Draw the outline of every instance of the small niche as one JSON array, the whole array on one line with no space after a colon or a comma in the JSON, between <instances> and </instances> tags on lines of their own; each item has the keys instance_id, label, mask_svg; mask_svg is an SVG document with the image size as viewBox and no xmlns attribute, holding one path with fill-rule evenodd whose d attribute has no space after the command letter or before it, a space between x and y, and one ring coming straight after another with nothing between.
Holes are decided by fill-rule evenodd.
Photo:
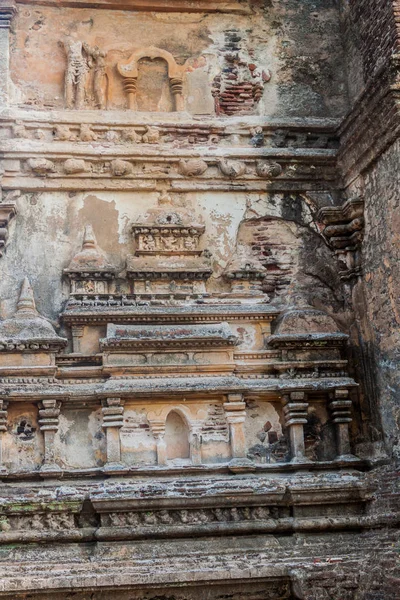
<instances>
[{"instance_id":1,"label":"small niche","mask_svg":"<svg viewBox=\"0 0 400 600\"><path fill-rule=\"evenodd\" d=\"M138 111L171 112L173 108L168 72L168 66L165 60L158 58L154 59L144 58L138 62L137 99Z\"/></svg>"},{"instance_id":2,"label":"small niche","mask_svg":"<svg viewBox=\"0 0 400 600\"><path fill-rule=\"evenodd\" d=\"M166 421L165 432L165 440L167 448L167 460L182 459L190 459L189 430L186 422L177 412L173 411L169 413Z\"/></svg>"}]
</instances>

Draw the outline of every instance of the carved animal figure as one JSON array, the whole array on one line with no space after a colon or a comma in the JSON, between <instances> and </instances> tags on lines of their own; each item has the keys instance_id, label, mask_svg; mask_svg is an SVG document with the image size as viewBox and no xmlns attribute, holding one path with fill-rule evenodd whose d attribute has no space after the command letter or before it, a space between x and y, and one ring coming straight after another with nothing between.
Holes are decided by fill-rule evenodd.
<instances>
[{"instance_id":1,"label":"carved animal figure","mask_svg":"<svg viewBox=\"0 0 400 600\"><path fill-rule=\"evenodd\" d=\"M85 172L88 170L85 161L81 159L67 159L64 164L64 171L68 174L75 174L83 172Z\"/></svg>"},{"instance_id":2,"label":"carved animal figure","mask_svg":"<svg viewBox=\"0 0 400 600\"><path fill-rule=\"evenodd\" d=\"M71 132L68 126L64 125L56 125L53 131L53 135L55 140L66 141L71 139Z\"/></svg>"},{"instance_id":3,"label":"carved animal figure","mask_svg":"<svg viewBox=\"0 0 400 600\"><path fill-rule=\"evenodd\" d=\"M50 173L55 171L55 166L53 162L49 160L42 158L34 159L32 158L27 161L27 163L30 169L34 172L38 174L45 174Z\"/></svg>"},{"instance_id":4,"label":"carved animal figure","mask_svg":"<svg viewBox=\"0 0 400 600\"><path fill-rule=\"evenodd\" d=\"M17 120L12 128L14 138L28 138L29 136L26 129L24 123L23 125L22 121Z\"/></svg>"},{"instance_id":5,"label":"carved animal figure","mask_svg":"<svg viewBox=\"0 0 400 600\"><path fill-rule=\"evenodd\" d=\"M95 141L97 139L97 135L92 131L90 125L85 124L81 124L80 130L80 134L79 136L81 141L87 142L91 141Z\"/></svg>"},{"instance_id":6,"label":"carved animal figure","mask_svg":"<svg viewBox=\"0 0 400 600\"><path fill-rule=\"evenodd\" d=\"M227 161L221 158L219 162L219 167L222 173L227 176L231 178L236 178L241 176L246 173L246 167L245 163L237 161Z\"/></svg>"},{"instance_id":7,"label":"carved animal figure","mask_svg":"<svg viewBox=\"0 0 400 600\"><path fill-rule=\"evenodd\" d=\"M153 127L146 126L146 131L142 138L143 143L148 143L152 144L157 143L160 141L160 135L159 130Z\"/></svg>"},{"instance_id":8,"label":"carved animal figure","mask_svg":"<svg viewBox=\"0 0 400 600\"><path fill-rule=\"evenodd\" d=\"M201 159L190 159L186 161L184 160L179 160L179 172L183 175L191 177L199 176L204 174L208 167L207 163Z\"/></svg>"},{"instance_id":9,"label":"carved animal figure","mask_svg":"<svg viewBox=\"0 0 400 600\"><path fill-rule=\"evenodd\" d=\"M123 133L123 140L126 142L136 143L140 142L141 138L141 136L132 128L128 128L130 129L126 129Z\"/></svg>"},{"instance_id":10,"label":"carved animal figure","mask_svg":"<svg viewBox=\"0 0 400 600\"><path fill-rule=\"evenodd\" d=\"M258 161L256 164L256 172L259 177L264 177L268 178L275 177L279 176L283 170L280 164L275 162L270 162Z\"/></svg>"},{"instance_id":11,"label":"carved animal figure","mask_svg":"<svg viewBox=\"0 0 400 600\"><path fill-rule=\"evenodd\" d=\"M120 159L116 159L111 162L111 171L114 176L123 176L131 173L132 171L132 164L127 161L122 160Z\"/></svg>"}]
</instances>

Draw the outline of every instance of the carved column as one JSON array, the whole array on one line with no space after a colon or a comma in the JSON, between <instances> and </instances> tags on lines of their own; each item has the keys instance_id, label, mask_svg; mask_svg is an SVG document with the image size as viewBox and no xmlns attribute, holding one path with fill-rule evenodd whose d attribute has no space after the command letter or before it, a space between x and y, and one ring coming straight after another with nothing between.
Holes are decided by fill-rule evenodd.
<instances>
[{"instance_id":1,"label":"carved column","mask_svg":"<svg viewBox=\"0 0 400 600\"><path fill-rule=\"evenodd\" d=\"M15 203L4 203L4 204L0 202L0 257L3 255L6 244L8 237L8 226L10 221L16 214L16 210ZM0 36L1 34L1 28L0 30ZM1 100L0 105L1 107Z\"/></svg>"},{"instance_id":2,"label":"carved column","mask_svg":"<svg viewBox=\"0 0 400 600\"><path fill-rule=\"evenodd\" d=\"M123 419L124 409L120 398L109 398L104 400L102 409L103 419L102 428L105 429L106 434L107 452L107 461L105 468L109 468L113 469L121 466L121 456L120 429L123 425Z\"/></svg>"},{"instance_id":3,"label":"carved column","mask_svg":"<svg viewBox=\"0 0 400 600\"><path fill-rule=\"evenodd\" d=\"M10 54L10 45L9 32L12 18L17 12L16 4L14 0L0 0L0 108L9 105L10 95L10 72L9 68Z\"/></svg>"},{"instance_id":4,"label":"carved column","mask_svg":"<svg viewBox=\"0 0 400 600\"><path fill-rule=\"evenodd\" d=\"M7 415L8 401L0 399L0 475L7 475L8 471L3 462L3 435L7 430Z\"/></svg>"},{"instance_id":5,"label":"carved column","mask_svg":"<svg viewBox=\"0 0 400 600\"><path fill-rule=\"evenodd\" d=\"M170 79L170 86L172 94L174 97L175 111L179 112L183 112L185 110L183 92L183 80L175 77Z\"/></svg>"},{"instance_id":6,"label":"carved column","mask_svg":"<svg viewBox=\"0 0 400 600\"><path fill-rule=\"evenodd\" d=\"M80 353L82 352L81 345L81 341L83 337L84 331L84 326L77 325L73 325L71 328L72 340L72 347L73 353Z\"/></svg>"},{"instance_id":7,"label":"carved column","mask_svg":"<svg viewBox=\"0 0 400 600\"><path fill-rule=\"evenodd\" d=\"M165 434L165 421L151 420L149 419L150 424L153 435L156 441L157 453L157 465L167 465L167 450L166 443L164 438Z\"/></svg>"},{"instance_id":8,"label":"carved column","mask_svg":"<svg viewBox=\"0 0 400 600\"><path fill-rule=\"evenodd\" d=\"M284 393L281 398L286 425L289 429L291 456L291 462L309 462L305 455L304 426L307 422L307 414L308 404L305 392L299 391Z\"/></svg>"},{"instance_id":9,"label":"carved column","mask_svg":"<svg viewBox=\"0 0 400 600\"><path fill-rule=\"evenodd\" d=\"M39 408L39 422L40 431L43 432L44 440L44 447L45 451L43 464L41 468L42 473L52 474L61 471L61 469L55 459L55 448L54 446L55 436L58 430L61 402L54 399L46 399L41 401Z\"/></svg>"},{"instance_id":10,"label":"carved column","mask_svg":"<svg viewBox=\"0 0 400 600\"><path fill-rule=\"evenodd\" d=\"M228 394L228 402L224 403L223 407L224 407L226 418L229 425L232 458L239 458L241 459L246 457L246 445L243 424L245 420L246 416L245 410L246 406L242 394Z\"/></svg>"},{"instance_id":11,"label":"carved column","mask_svg":"<svg viewBox=\"0 0 400 600\"><path fill-rule=\"evenodd\" d=\"M352 402L349 398L349 390L345 389L336 389L331 394L331 401L329 406L332 414L332 420L335 425L336 433L337 459L340 460L358 460L351 453L349 431L349 427L352 420L351 411Z\"/></svg>"}]
</instances>

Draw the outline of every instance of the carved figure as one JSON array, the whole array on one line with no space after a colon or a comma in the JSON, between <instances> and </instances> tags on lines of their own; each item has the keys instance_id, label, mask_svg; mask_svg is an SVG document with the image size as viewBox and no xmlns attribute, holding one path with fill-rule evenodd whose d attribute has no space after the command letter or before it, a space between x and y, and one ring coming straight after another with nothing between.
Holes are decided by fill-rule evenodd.
<instances>
[{"instance_id":1,"label":"carved figure","mask_svg":"<svg viewBox=\"0 0 400 600\"><path fill-rule=\"evenodd\" d=\"M142 138L143 143L147 143L154 144L159 142L160 140L160 134L158 129L153 127L146 126L146 131Z\"/></svg>"},{"instance_id":2,"label":"carved figure","mask_svg":"<svg viewBox=\"0 0 400 600\"><path fill-rule=\"evenodd\" d=\"M141 249L143 250L154 251L156 248L155 239L153 235L149 234L144 236L143 237L141 241Z\"/></svg>"},{"instance_id":3,"label":"carved figure","mask_svg":"<svg viewBox=\"0 0 400 600\"><path fill-rule=\"evenodd\" d=\"M80 109L84 108L85 96L85 89L87 77L89 70L89 65L90 47L84 42L70 38L66 38L63 43L67 56L67 66L65 74L65 95L66 107L69 109L75 108Z\"/></svg>"},{"instance_id":4,"label":"carved figure","mask_svg":"<svg viewBox=\"0 0 400 600\"><path fill-rule=\"evenodd\" d=\"M88 63L90 68L93 68L94 73L93 76L93 90L96 107L102 110L106 108L106 104L104 86L104 82L106 75L106 65L104 60L108 53L100 50L98 46L93 47L95 48L86 47L90 57Z\"/></svg>"},{"instance_id":5,"label":"carved figure","mask_svg":"<svg viewBox=\"0 0 400 600\"><path fill-rule=\"evenodd\" d=\"M162 238L162 242L165 250L173 250L177 248L177 243L178 241L176 237L172 235L168 235L170 236L165 236Z\"/></svg>"},{"instance_id":6,"label":"carved figure","mask_svg":"<svg viewBox=\"0 0 400 600\"><path fill-rule=\"evenodd\" d=\"M207 163L201 159L190 159L186 161L184 160L179 160L179 170L180 174L191 177L199 176L205 173L208 167Z\"/></svg>"},{"instance_id":7,"label":"carved figure","mask_svg":"<svg viewBox=\"0 0 400 600\"><path fill-rule=\"evenodd\" d=\"M241 176L246 173L246 164L238 161L225 161L224 159L220 159L219 163L219 167L222 173L227 176L231 178L236 178Z\"/></svg>"},{"instance_id":8,"label":"carved figure","mask_svg":"<svg viewBox=\"0 0 400 600\"><path fill-rule=\"evenodd\" d=\"M197 238L192 236L189 236L184 239L184 246L186 250L196 250L197 246Z\"/></svg>"},{"instance_id":9,"label":"carved figure","mask_svg":"<svg viewBox=\"0 0 400 600\"><path fill-rule=\"evenodd\" d=\"M4 515L3 514L0 518L0 531L5 532L9 531L11 528L8 517Z\"/></svg>"}]
</instances>

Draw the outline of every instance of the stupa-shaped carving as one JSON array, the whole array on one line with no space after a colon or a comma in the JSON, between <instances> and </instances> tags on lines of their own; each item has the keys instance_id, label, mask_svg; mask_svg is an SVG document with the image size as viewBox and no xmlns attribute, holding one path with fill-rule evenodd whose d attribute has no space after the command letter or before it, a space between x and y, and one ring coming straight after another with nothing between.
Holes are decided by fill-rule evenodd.
<instances>
[{"instance_id":1,"label":"stupa-shaped carving","mask_svg":"<svg viewBox=\"0 0 400 600\"><path fill-rule=\"evenodd\" d=\"M82 247L80 251L73 257L67 269L64 269L64 274L70 279L71 285L71 294L79 293L88 294L104 294L109 292L109 281L115 278L116 270L109 262L104 252L98 245L91 225L86 225L84 232Z\"/></svg>"},{"instance_id":2,"label":"stupa-shaped carving","mask_svg":"<svg viewBox=\"0 0 400 600\"><path fill-rule=\"evenodd\" d=\"M0 351L21 351L57 350L62 348L67 344L67 340L58 336L50 322L39 314L36 308L32 287L26 276L22 285L15 315L11 318L5 320L0 323Z\"/></svg>"},{"instance_id":3,"label":"stupa-shaped carving","mask_svg":"<svg viewBox=\"0 0 400 600\"><path fill-rule=\"evenodd\" d=\"M135 293L166 294L180 293L187 294L203 294L205 290L205 281L210 277L212 270L209 262L204 252L200 247L200 239L205 230L205 226L195 221L189 211L180 207L174 207L168 193L161 193L159 199L158 206L148 211L141 220L133 224L132 231L135 241L135 254L127 259L127 276L133 280Z\"/></svg>"}]
</instances>

